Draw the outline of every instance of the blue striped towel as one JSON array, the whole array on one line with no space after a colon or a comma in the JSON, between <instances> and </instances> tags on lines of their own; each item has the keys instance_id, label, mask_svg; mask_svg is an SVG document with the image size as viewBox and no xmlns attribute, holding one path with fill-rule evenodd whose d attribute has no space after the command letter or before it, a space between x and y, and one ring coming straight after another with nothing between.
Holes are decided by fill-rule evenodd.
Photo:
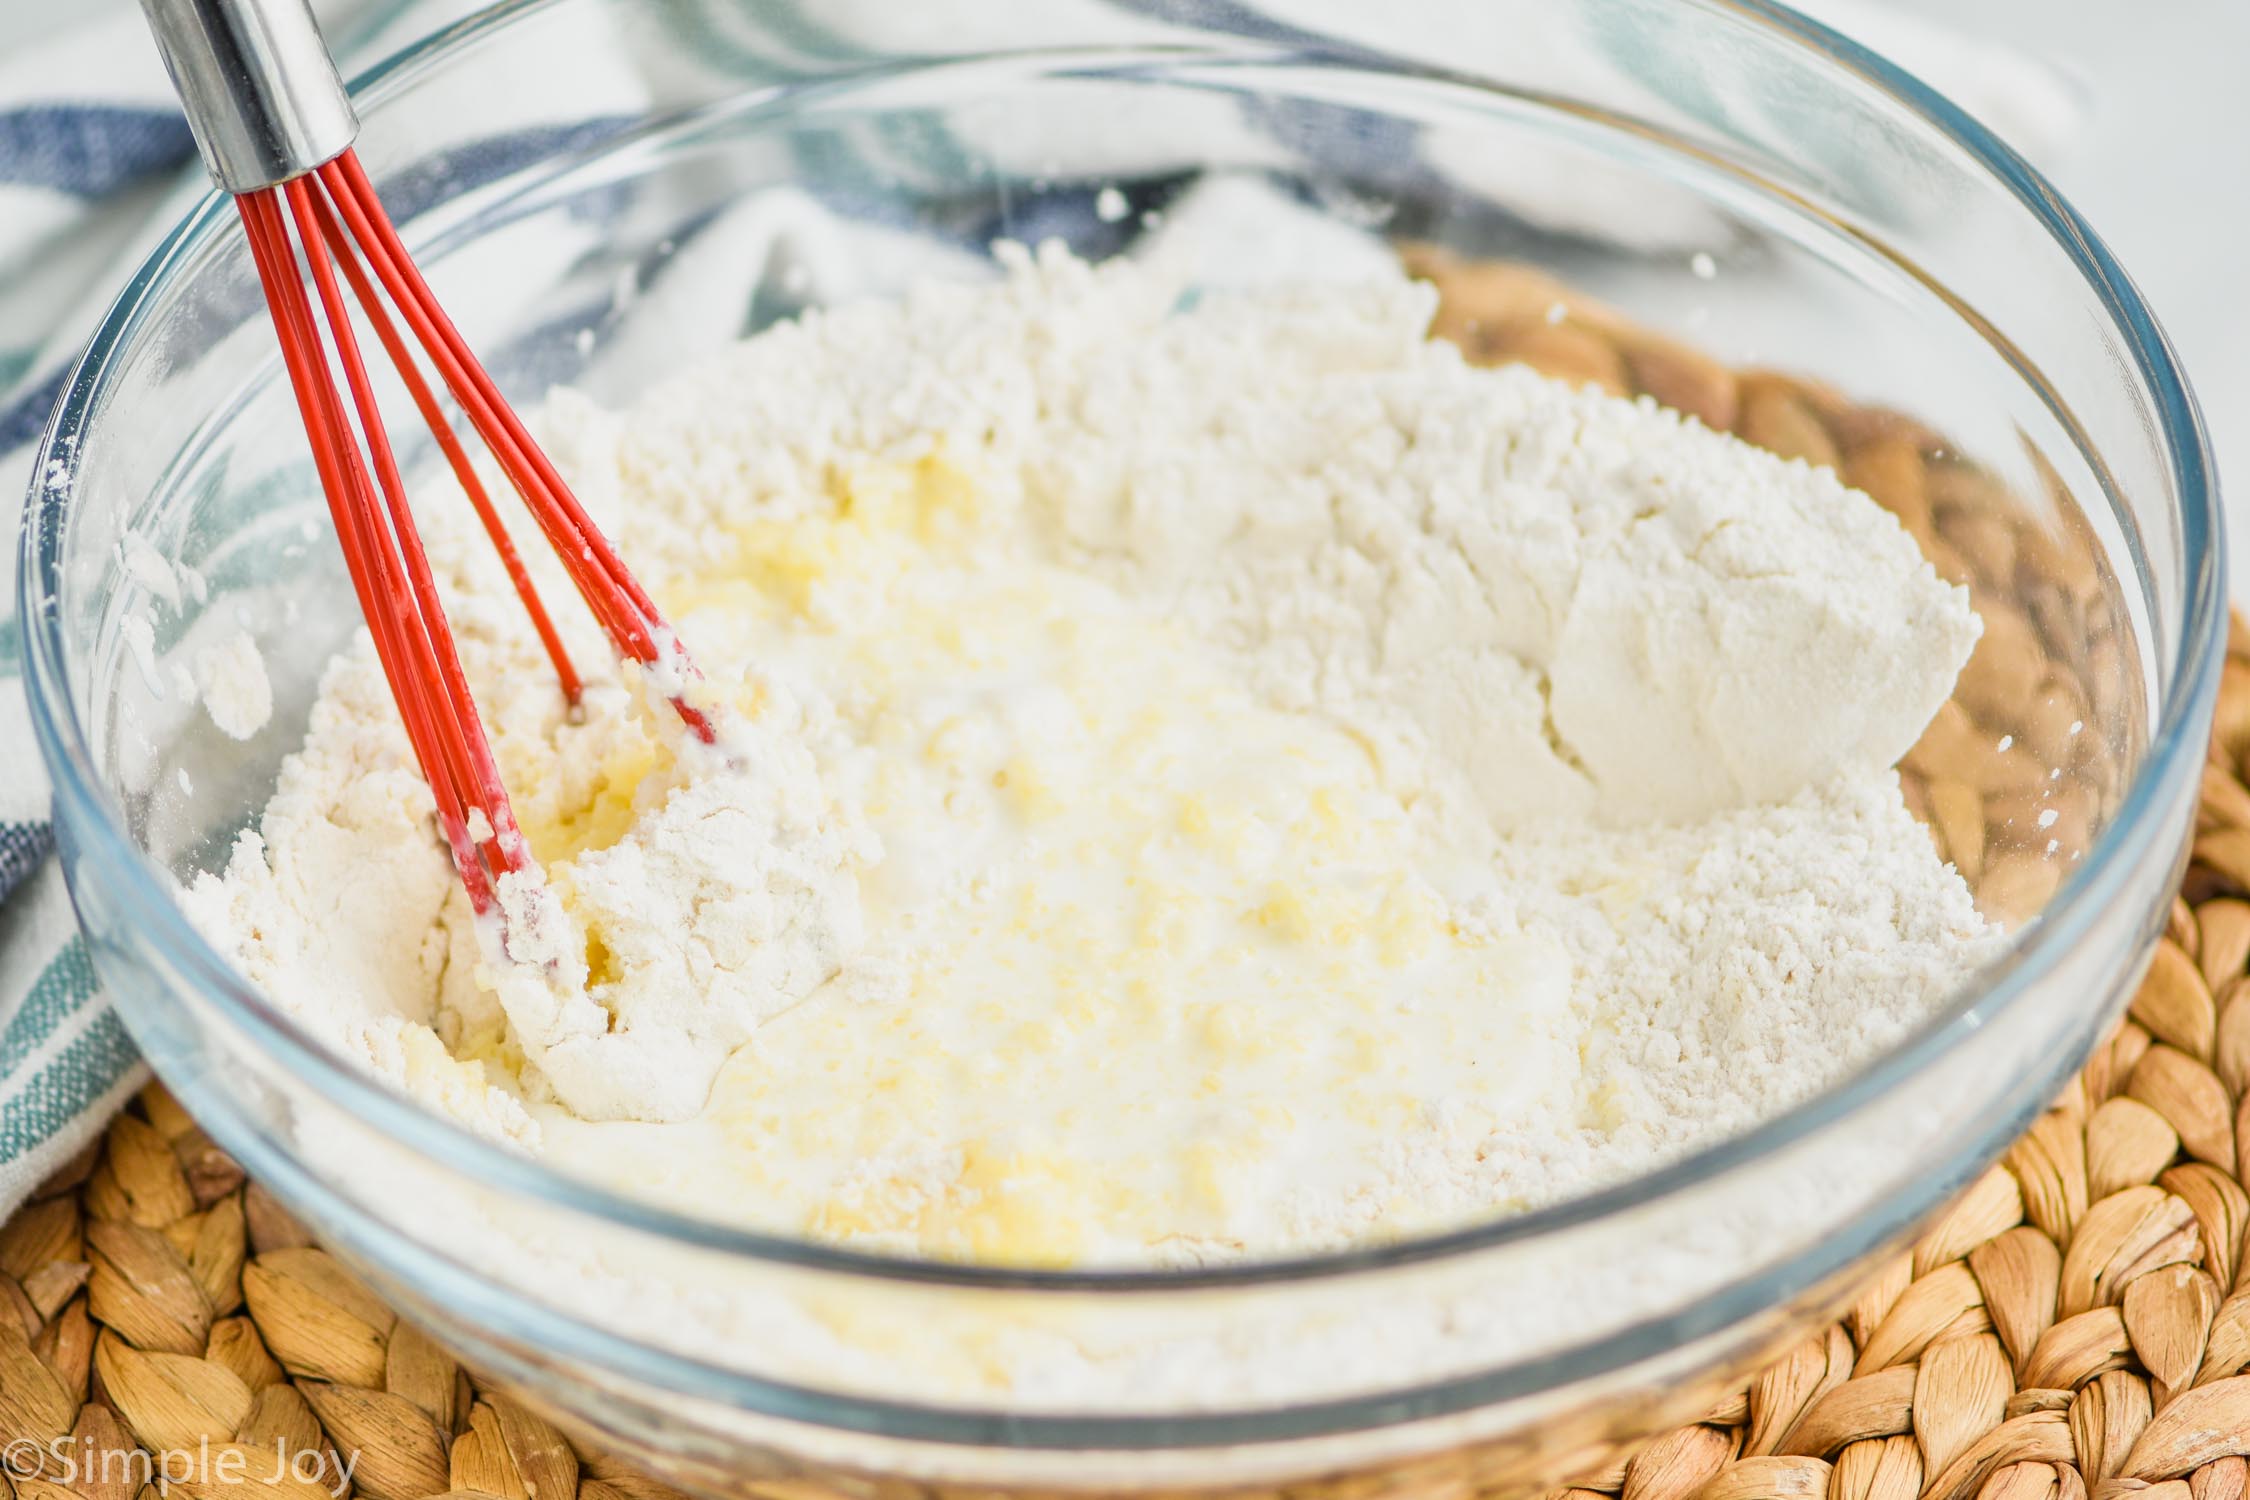
<instances>
[{"instance_id":1,"label":"blue striped towel","mask_svg":"<svg viewBox=\"0 0 2250 1500\"><path fill-rule=\"evenodd\" d=\"M130 0L75 0L58 30L0 54L0 497L0 556L11 560L35 441L74 357L114 289L205 184L155 54ZM0 702L0 851L0 1216L87 1142L144 1076L127 1034L103 997L49 850L48 794L19 697L11 689ZM1403 0L1378 12L1339 0L1008 0L930 0L911 9L910 30L949 47L1020 44L1031 14L1045 27L1102 19L1147 31L1186 19L1287 39L1342 36L1348 44L1411 53L1421 41L1442 65L1473 67L1462 30L1437 24L1439 9L1470 0ZM1807 0L1824 17L1906 56L2037 155L2052 150L2077 127L2082 99L2054 73L2006 51L1971 45L1870 0ZM778 70L867 53L851 27L897 27L899 16L837 0L654 0L675 23ZM319 7L347 62L383 54L478 7L468 0L323 0ZM1649 205L1589 202L1584 184L1554 183L1549 227L1654 230ZM12 565L0 569L0 678L20 677ZM805 206L775 202L730 218L747 234L767 234ZM1303 249L1308 227L1271 221L1265 226L1279 247ZM1226 234L1243 234L1240 197L1228 199ZM557 122L583 116L583 100L557 101ZM721 247L723 261L748 257L746 242ZM628 111L634 93L623 79L615 106ZM1390 30L1367 34L1375 14L1389 19ZM1256 213L1299 213L1278 201ZM1238 264L1271 265L1266 257L1233 257ZM1246 116L1244 130L1274 126ZM1387 140L1370 149L1413 149Z\"/></svg>"}]
</instances>

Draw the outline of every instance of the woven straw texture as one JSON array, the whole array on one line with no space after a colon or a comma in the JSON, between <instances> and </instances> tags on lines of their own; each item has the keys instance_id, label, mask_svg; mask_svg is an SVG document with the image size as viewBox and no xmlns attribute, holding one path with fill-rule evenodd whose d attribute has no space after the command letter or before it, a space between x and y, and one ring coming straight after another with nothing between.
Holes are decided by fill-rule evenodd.
<instances>
[{"instance_id":1,"label":"woven straw texture","mask_svg":"<svg viewBox=\"0 0 2250 1500\"><path fill-rule=\"evenodd\" d=\"M2250 1274L2242 1248L2250 1210L2237 1143L2250 1123L2250 827L2250 634L2238 625L2230 650L2194 854L2165 938L2127 1018L2035 1128L1910 1250L1881 1268L1844 1317L1748 1380L1700 1422L1612 1452L1554 1500L2111 1500L2245 1500L2250 1476ZM374 1500L471 1492L507 1500L646 1500L673 1492L567 1437L473 1377L364 1288L227 1159L160 1087L153 1087L0 1233L0 1500L152 1500L151 1477L196 1500L250 1487L297 1500L331 1500L346 1490ZM1480 360L1524 359L1552 373L1658 399L1785 454L1832 466L1895 511L1943 572L1972 587L1988 631L1955 696L1903 768L1910 801L1992 914L2013 921L2037 909L2114 802L2124 749L2097 731L2118 677L2115 603L2081 539L2021 520L2025 507L1918 424L1778 375L1740 374L1626 324L1533 271L1420 256L1445 293L1440 329ZM1331 1477L1287 1493L1458 1497L1523 1493L1524 1478L1425 1459L1384 1473ZM777 1500L926 1493L910 1484L800 1478L738 1487Z\"/></svg>"}]
</instances>

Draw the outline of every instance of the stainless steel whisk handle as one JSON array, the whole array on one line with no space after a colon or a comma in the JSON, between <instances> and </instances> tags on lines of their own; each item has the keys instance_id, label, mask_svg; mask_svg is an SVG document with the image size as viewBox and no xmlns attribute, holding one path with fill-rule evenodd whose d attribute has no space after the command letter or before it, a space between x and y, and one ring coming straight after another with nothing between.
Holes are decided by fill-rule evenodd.
<instances>
[{"instance_id":1,"label":"stainless steel whisk handle","mask_svg":"<svg viewBox=\"0 0 2250 1500\"><path fill-rule=\"evenodd\" d=\"M222 187L237 194L263 189L308 172L344 152L355 138L359 124L307 0L140 0L205 162Z\"/></svg>"}]
</instances>

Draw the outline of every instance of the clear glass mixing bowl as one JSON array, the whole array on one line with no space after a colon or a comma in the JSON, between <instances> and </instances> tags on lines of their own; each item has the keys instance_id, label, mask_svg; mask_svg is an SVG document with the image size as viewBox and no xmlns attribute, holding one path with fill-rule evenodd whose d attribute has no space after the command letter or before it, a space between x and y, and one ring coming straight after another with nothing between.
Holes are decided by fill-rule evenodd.
<instances>
[{"instance_id":1,"label":"clear glass mixing bowl","mask_svg":"<svg viewBox=\"0 0 2250 1500\"><path fill-rule=\"evenodd\" d=\"M1064 237L1091 257L1117 251L1202 174L1253 173L1297 202L1310 240L1333 225L1541 267L1731 364L1781 366L1928 423L1890 416L2013 537L1977 602L2040 640L2091 749L2072 752L2090 847L2033 851L2010 866L2014 909L2046 908L1936 1022L1806 1106L1645 1180L1507 1222L1353 1255L1186 1273L1016 1273L891 1260L715 1227L588 1189L415 1110L324 1050L230 969L182 918L173 882L221 857L301 731L320 665L357 623L232 211L208 201L150 258L100 330L52 427L25 536L22 587L32 706L55 783L60 848L96 961L137 1042L215 1137L403 1310L579 1430L709 1493L875 1493L890 1478L943 1488L1457 1487L1538 1490L1657 1425L1693 1418L1997 1158L2121 1010L2155 938L2188 833L2224 630L2216 497L2192 400L2144 305L2093 235L2047 185L1955 109L1848 43L1754 0L1393 0L1351 40L1322 40L1316 5L1275 22L1240 4L877 7L683 0L554 0L498 6L367 76L363 152L440 291L521 404L562 380L611 398L807 301L888 289L915 267L979 274L993 236ZM170 665L232 623L257 637L277 690L274 721L246 745L224 739L170 693ZM1294 245L1210 259L1214 276L1284 276ZM168 593L129 532L203 582ZM1963 730L1962 754L2022 759L2023 747ZM2008 696L2007 660L1981 686Z\"/></svg>"}]
</instances>

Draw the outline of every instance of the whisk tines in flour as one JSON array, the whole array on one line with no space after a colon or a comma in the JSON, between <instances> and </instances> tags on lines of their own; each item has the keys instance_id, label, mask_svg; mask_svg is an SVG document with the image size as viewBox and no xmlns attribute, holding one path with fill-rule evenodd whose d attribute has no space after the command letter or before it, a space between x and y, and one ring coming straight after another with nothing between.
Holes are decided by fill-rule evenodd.
<instances>
[{"instance_id":1,"label":"whisk tines in flour","mask_svg":"<svg viewBox=\"0 0 2250 1500\"><path fill-rule=\"evenodd\" d=\"M355 302L476 510L541 638L565 694L575 705L582 682L506 528L398 325L402 323L508 478L620 655L643 665L697 739L716 741L711 711L690 701L694 665L656 607L500 393L416 268L352 147L358 124L306 0L142 0L212 176L235 197L358 600L471 903L480 914L494 911L496 882L533 867L471 693L413 517L353 321Z\"/></svg>"}]
</instances>

